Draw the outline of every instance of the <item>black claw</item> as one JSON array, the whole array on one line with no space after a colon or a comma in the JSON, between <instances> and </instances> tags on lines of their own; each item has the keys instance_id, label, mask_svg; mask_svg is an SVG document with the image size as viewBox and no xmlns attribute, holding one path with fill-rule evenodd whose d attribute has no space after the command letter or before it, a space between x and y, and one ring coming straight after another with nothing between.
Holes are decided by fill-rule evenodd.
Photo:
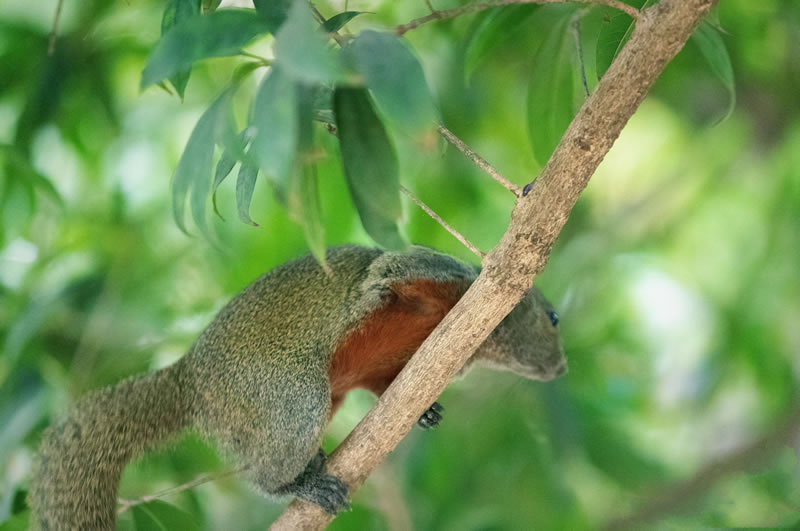
<instances>
[{"instance_id":1,"label":"black claw","mask_svg":"<svg viewBox=\"0 0 800 531\"><path fill-rule=\"evenodd\" d=\"M330 514L335 514L349 507L347 500L347 488L339 478L326 474L318 477L317 481L311 486L313 501L320 505L324 510Z\"/></svg>"},{"instance_id":2,"label":"black claw","mask_svg":"<svg viewBox=\"0 0 800 531\"><path fill-rule=\"evenodd\" d=\"M441 412L444 411L444 407L436 401L427 411L422 414L418 421L419 426L424 429L435 429L443 419Z\"/></svg>"},{"instance_id":3,"label":"black claw","mask_svg":"<svg viewBox=\"0 0 800 531\"><path fill-rule=\"evenodd\" d=\"M311 474L318 473L322 473L326 462L326 456L325 452L321 449L319 449L318 453L314 456L307 466L306 471Z\"/></svg>"},{"instance_id":4,"label":"black claw","mask_svg":"<svg viewBox=\"0 0 800 531\"><path fill-rule=\"evenodd\" d=\"M534 183L532 182L527 184L523 187L522 196L524 197L528 195L532 189Z\"/></svg>"},{"instance_id":5,"label":"black claw","mask_svg":"<svg viewBox=\"0 0 800 531\"><path fill-rule=\"evenodd\" d=\"M277 490L277 494L291 494L297 497L318 505L329 514L334 514L349 508L348 500L348 488L339 478L324 472L326 456L321 449L310 461L303 473L290 484Z\"/></svg>"}]
</instances>

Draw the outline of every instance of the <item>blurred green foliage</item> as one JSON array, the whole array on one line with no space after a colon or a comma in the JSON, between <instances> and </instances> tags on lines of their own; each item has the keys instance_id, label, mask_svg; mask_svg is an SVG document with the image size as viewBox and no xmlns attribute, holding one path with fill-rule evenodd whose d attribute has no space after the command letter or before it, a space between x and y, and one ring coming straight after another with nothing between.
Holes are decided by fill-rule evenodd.
<instances>
[{"instance_id":1,"label":"blurred green foliage","mask_svg":"<svg viewBox=\"0 0 800 531\"><path fill-rule=\"evenodd\" d=\"M731 101L730 86L696 38L675 59L618 140L576 206L537 284L558 306L571 371L558 381L539 385L507 375L476 371L444 393L445 421L436 433L413 432L355 496L353 512L339 516L331 529L591 529L639 507L649 494L736 450L774 426L797 401L800 362L800 118L800 4L787 0L722 0L717 14L735 76L736 108L723 123ZM303 228L293 222L264 179L255 182L249 212L258 227L236 221L238 183L224 181L217 190L216 206L227 221L208 217L212 241L180 232L171 215L170 181L193 127L245 59L211 59L193 65L183 101L155 87L139 91L142 71L160 36L165 2L66 1L53 56L46 53L56 0L38 3L7 0L0 7L0 475L0 520L5 529L25 528L25 492L32 457L43 429L83 392L177 360L225 301L263 271L308 251ZM425 25L404 35L422 66L444 123L519 186L540 171L529 137L530 81L538 75L536 53L547 35L543 21L573 7L522 5ZM482 249L490 249L506 228L513 199L454 149L437 140L422 146L391 126L401 181ZM665 529L796 525L800 517L798 455L790 446L698 493L690 504L669 510L653 527ZM121 528L144 528L151 519L210 529L264 529L282 510L284 500L263 500L234 474L123 513ZM190 436L126 469L119 496L131 500L232 466L208 444ZM350 199L337 139L315 123L315 170L327 243L370 243ZM389 28L428 13L424 2L353 1L317 3L328 18L347 9L367 12L347 22L344 32ZM599 37L621 23L598 8L582 13L579 36L586 61L587 86L591 91L607 54ZM411 242L432 246L474 262L473 256L412 204L405 202L403 231ZM375 400L356 391L331 424L326 449L333 449ZM243 123L264 70L243 78L232 100L233 113ZM264 37L247 46L250 54L269 54L273 38ZM457 0L438 0L436 9L458 6Z\"/></svg>"}]
</instances>

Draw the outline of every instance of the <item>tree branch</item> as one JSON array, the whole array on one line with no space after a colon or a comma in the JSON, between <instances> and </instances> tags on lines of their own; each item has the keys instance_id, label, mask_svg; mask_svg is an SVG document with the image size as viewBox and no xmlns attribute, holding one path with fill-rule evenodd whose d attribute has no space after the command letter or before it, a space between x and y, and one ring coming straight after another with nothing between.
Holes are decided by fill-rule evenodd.
<instances>
[{"instance_id":1,"label":"tree branch","mask_svg":"<svg viewBox=\"0 0 800 531\"><path fill-rule=\"evenodd\" d=\"M639 16L639 10L619 0L494 0L486 2L469 4L461 7L445 10L434 10L428 15L413 20L406 24L400 25L395 28L396 35L400 36L409 31L429 22L454 18L462 15L480 12L491 8L519 4L539 4L566 3L570 2L577 3L592 4L610 7L624 12L637 21Z\"/></svg>"},{"instance_id":2,"label":"tree branch","mask_svg":"<svg viewBox=\"0 0 800 531\"><path fill-rule=\"evenodd\" d=\"M453 133L442 124L437 124L438 132L449 142L453 145L467 157L473 161L476 165L517 197L520 197L521 193L520 188L511 182L498 172L494 167L468 146Z\"/></svg>"},{"instance_id":3,"label":"tree branch","mask_svg":"<svg viewBox=\"0 0 800 531\"><path fill-rule=\"evenodd\" d=\"M327 469L346 483L353 493L371 472L411 429L419 417L441 393L457 371L530 288L533 277L544 268L551 249L571 210L595 170L666 65L684 45L696 25L712 6L715 0L663 0L641 12L632 36L574 119L528 195L517 201L509 227L497 247L484 259L482 272L462 298L427 339L372 409L331 456ZM318 507L295 499L280 519L273 524L272 530L321 529L333 518Z\"/></svg>"},{"instance_id":4,"label":"tree branch","mask_svg":"<svg viewBox=\"0 0 800 531\"><path fill-rule=\"evenodd\" d=\"M761 461L784 446L792 443L792 439L800 432L800 408L795 410L776 428L750 444L722 459L703 466L691 477L668 487L650 497L632 514L612 521L603 527L607 530L617 530L638 528L676 510L707 492L718 482L727 476L745 469Z\"/></svg>"}]
</instances>

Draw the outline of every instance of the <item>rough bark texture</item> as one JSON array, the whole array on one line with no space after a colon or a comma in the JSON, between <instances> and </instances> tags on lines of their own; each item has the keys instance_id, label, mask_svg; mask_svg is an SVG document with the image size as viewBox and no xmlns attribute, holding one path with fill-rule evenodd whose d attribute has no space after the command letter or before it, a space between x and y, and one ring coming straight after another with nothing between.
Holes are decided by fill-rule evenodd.
<instances>
[{"instance_id":1,"label":"rough bark texture","mask_svg":"<svg viewBox=\"0 0 800 531\"><path fill-rule=\"evenodd\" d=\"M533 277L544 268L554 241L567 220L573 206L593 173L668 62L680 51L698 23L711 7L715 0L662 0L659 4L642 11L631 38L572 122L540 176L516 205L509 228L498 245L483 261L483 272L463 297L428 338L376 405L333 454L328 466L330 473L341 477L353 493L370 473L410 430L423 412L437 399L453 376L488 335L513 308L532 284ZM333 518L314 505L294 500L271 530L323 529Z\"/></svg>"}]
</instances>

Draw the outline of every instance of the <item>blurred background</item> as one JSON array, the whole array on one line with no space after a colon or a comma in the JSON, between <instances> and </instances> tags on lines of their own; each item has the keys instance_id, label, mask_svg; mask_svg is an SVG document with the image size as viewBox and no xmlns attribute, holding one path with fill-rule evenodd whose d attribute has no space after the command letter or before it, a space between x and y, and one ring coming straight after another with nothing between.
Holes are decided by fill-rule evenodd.
<instances>
[{"instance_id":1,"label":"blurred background","mask_svg":"<svg viewBox=\"0 0 800 531\"><path fill-rule=\"evenodd\" d=\"M557 306L570 367L568 375L546 385L477 369L445 391L445 422L432 434L414 430L355 496L353 511L337 518L330 529L592 529L638 508L655 492L738 450L776 427L797 403L800 356L800 3L789 0L722 0L718 11L736 77L736 108L723 122L730 97L691 44L675 59L621 135L576 206L537 284ZM214 59L195 68L183 101L155 87L139 92L140 70L159 35L162 1L65 0L54 55L46 53L56 0L0 2L0 490L0 522L22 513L32 457L43 429L82 393L176 361L226 300L264 271L307 252L301 229L290 221L261 179L256 187L251 213L259 228L237 221L234 183L223 183L216 201L224 220L212 217L219 246L198 235L187 237L176 228L170 209L170 178L193 125L236 68L237 59ZM529 182L541 169L532 156L524 112L533 53L542 39L535 23L510 25L485 56L467 56L468 42L485 13L427 25L406 35L421 61L447 126L519 186ZM799 525L800 521L800 469L796 448L784 444L699 490L688 505L669 507L650 526L662 529ZM423 151L398 143L404 183L480 248L490 250L508 225L513 198L450 146ZM189 512L202 529L264 529L282 510L285 502L264 499L234 475L163 499ZM191 436L126 468L120 496L135 499L232 466L209 445ZM335 137L317 134L326 155L319 166L328 243L371 243L356 219L343 179ZM428 13L424 2L350 1L346 8L375 12L352 21L349 30L397 25ZM474 256L409 202L404 229L412 242L437 248L474 263ZM355 392L331 424L325 449L334 448L374 403L371 394ZM596 41L601 15L583 25L587 42ZM345 9L344 1L317 2L326 17ZM252 79L242 88L244 110L257 83ZM455 0L433 0L438 10L459 5Z\"/></svg>"}]
</instances>

